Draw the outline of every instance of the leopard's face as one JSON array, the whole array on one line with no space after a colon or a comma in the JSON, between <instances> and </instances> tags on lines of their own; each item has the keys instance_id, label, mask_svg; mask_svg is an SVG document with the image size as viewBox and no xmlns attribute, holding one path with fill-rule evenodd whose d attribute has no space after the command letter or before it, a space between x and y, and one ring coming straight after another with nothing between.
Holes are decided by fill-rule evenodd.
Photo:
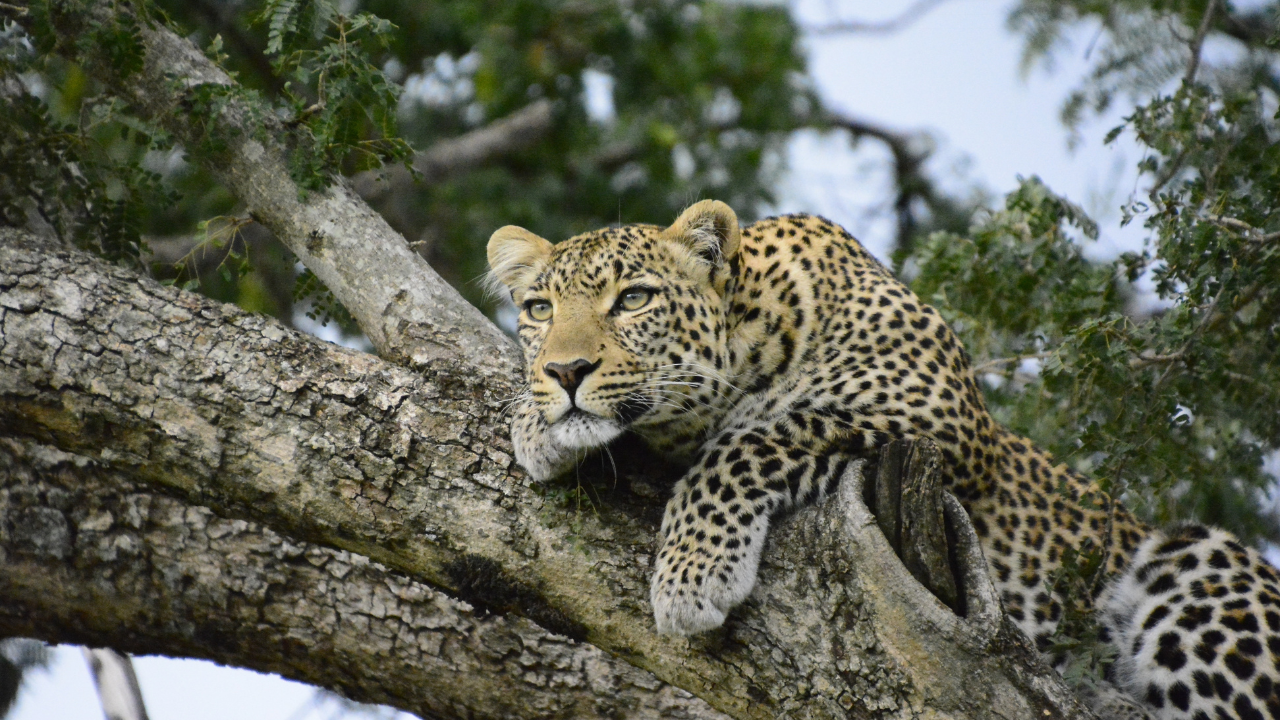
<instances>
[{"instance_id":1,"label":"leopard's face","mask_svg":"<svg viewBox=\"0 0 1280 720\"><path fill-rule=\"evenodd\" d=\"M555 246L519 228L502 228L489 243L492 274L508 288L519 310L518 327L526 362L526 376L531 398L545 420L552 441L565 448L592 448L604 445L629 428L643 434L694 433L718 420L727 350L723 300L727 273L723 238L715 238L714 252L698 244L708 238L682 236L676 227L633 225L576 236Z\"/></svg>"}]
</instances>

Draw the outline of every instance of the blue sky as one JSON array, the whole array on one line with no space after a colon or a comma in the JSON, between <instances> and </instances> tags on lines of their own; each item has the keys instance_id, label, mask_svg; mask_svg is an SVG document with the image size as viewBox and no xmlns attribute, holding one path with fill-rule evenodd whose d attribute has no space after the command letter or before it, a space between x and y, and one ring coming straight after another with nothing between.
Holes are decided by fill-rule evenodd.
<instances>
[{"instance_id":1,"label":"blue sky","mask_svg":"<svg viewBox=\"0 0 1280 720\"><path fill-rule=\"evenodd\" d=\"M1088 125L1075 153L1067 149L1067 135L1058 120L1058 108L1084 68L1083 48L1088 38L1059 62L1055 75L1033 71L1023 79L1019 69L1021 42L1004 29L1009 2L985 0L949 0L907 29L888 36L853 35L808 39L811 70L820 94L833 108L904 131L927 131L939 145L931 169L949 188L963 188L976 181L996 198L1016 186L1016 176L1038 174L1050 187L1086 207L1102 225L1103 237L1091 252L1103 257L1137 247L1142 237L1138 229L1118 230L1118 207L1134 188L1135 147L1123 140L1114 147L1103 147L1100 138L1118 122L1118 115ZM196 661L139 658L136 666L151 720L317 720L334 716L334 705L311 708L313 689L281 679ZM871 141L852 151L843 137L810 133L795 139L788 154L792 169L783 186L777 211L815 211L845 225L882 257L892 237L892 223L875 209L886 202L890 179L883 162L888 153ZM52 671L32 678L13 715L16 720L97 720L103 716L79 649L60 648ZM900 0L864 1L813 0L800 3L800 17L813 23L831 19L832 7L843 17L870 20L893 16L912 3Z\"/></svg>"},{"instance_id":2,"label":"blue sky","mask_svg":"<svg viewBox=\"0 0 1280 720\"><path fill-rule=\"evenodd\" d=\"M1101 138L1123 118L1120 110L1086 125L1076 150L1068 150L1067 133L1059 120L1059 107L1086 67L1084 52L1091 35L1085 28L1078 42L1059 56L1052 76L1038 67L1024 74L1020 67L1022 41L1005 30L1005 18L1012 3L987 0L952 0L942 3L905 30L885 35L842 35L808 39L811 73L823 98L835 110L905 132L925 132L932 136L938 148L928 170L948 189L960 191L976 183L997 198L1017 186L1017 176L1039 175L1051 188L1085 207L1103 227L1103 235L1093 252L1105 257L1141 245L1140 228L1119 229L1119 206L1133 190L1138 151L1125 135L1107 147ZM887 150L870 139L853 152L841 133L807 133L792 144L791 172L778 209L820 212L845 225L873 251L881 254L892 240L893 226L889 216L870 214L887 199L891 178L886 168ZM834 16L870 20L893 17L911 2L831 2L808 0L798 4L801 20L820 25Z\"/></svg>"}]
</instances>

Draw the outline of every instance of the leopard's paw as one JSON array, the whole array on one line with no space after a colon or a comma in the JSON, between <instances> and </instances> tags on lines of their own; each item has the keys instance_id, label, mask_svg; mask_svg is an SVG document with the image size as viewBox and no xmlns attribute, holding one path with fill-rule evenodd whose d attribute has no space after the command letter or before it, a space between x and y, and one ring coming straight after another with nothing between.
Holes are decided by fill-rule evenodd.
<instances>
[{"instance_id":1,"label":"leopard's paw","mask_svg":"<svg viewBox=\"0 0 1280 720\"><path fill-rule=\"evenodd\" d=\"M696 531L688 536L678 532L668 534L658 555L650 593L657 629L662 633L688 635L713 629L722 625L728 612L749 595L755 583L760 551L767 529L766 522L759 522L740 535L730 536L731 543L722 536ZM721 539L716 545L711 542L712 536ZM716 528L717 533L723 533L723 529Z\"/></svg>"},{"instance_id":2,"label":"leopard's paw","mask_svg":"<svg viewBox=\"0 0 1280 720\"><path fill-rule=\"evenodd\" d=\"M676 635L689 635L717 628L722 625L726 617L726 612L696 591L688 592L682 589L668 590L661 589L656 578L651 589L651 598L657 629L660 633Z\"/></svg>"}]
</instances>

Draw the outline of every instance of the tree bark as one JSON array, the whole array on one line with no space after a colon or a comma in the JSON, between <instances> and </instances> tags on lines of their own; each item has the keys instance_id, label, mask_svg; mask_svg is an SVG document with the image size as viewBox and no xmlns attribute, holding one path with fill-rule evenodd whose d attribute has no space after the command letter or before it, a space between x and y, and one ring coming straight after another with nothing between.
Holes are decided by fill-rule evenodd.
<instances>
[{"instance_id":1,"label":"tree bark","mask_svg":"<svg viewBox=\"0 0 1280 720\"><path fill-rule=\"evenodd\" d=\"M277 672L429 716L524 717L633 716L741 717L1088 717L1001 612L967 519L949 502L965 616L956 615L919 584L897 559L862 500L860 466L831 501L779 524L762 561L760 585L721 631L689 639L656 636L646 598L654 541L666 490L655 467L628 453L617 475L585 468L574 484L535 488L513 463L503 407L516 392L519 360L512 343L438 278L344 183L300 201L279 150L242 131L225 154L202 160L323 281L356 317L383 359L343 350L287 330L273 321L157 284L77 252L49 250L10 230L0 234L0 632L212 659ZM126 79L109 67L89 68L152 119L188 140L187 94L200 83L232 83L194 48L159 25L144 29L145 67ZM204 122L235 130L249 115L232 104ZM86 21L64 5L55 21L70 34Z\"/></svg>"},{"instance_id":2,"label":"tree bark","mask_svg":"<svg viewBox=\"0 0 1280 720\"><path fill-rule=\"evenodd\" d=\"M533 487L512 464L500 398L474 381L498 365L427 379L392 364L290 332L273 321L142 279L80 253L30 248L13 232L0 236L0 437L7 438L0 563L0 632L110 645L129 651L189 654L278 672L428 715L471 714L482 717L572 717L599 702L596 686L555 687L535 697L484 648L518 648L530 667L550 668L587 652L609 686L641 688L623 703L635 716L661 716L658 706L679 699L691 717L710 710L627 668L629 662L739 718L799 713L814 717L905 717L927 709L956 717L982 717L994 706L1020 716L1080 717L1082 712L1017 632L1002 620L973 539L968 539L967 618L958 618L918 584L896 558L854 489L781 525L764 558L759 590L720 633L685 640L654 635L647 599L648 572L664 489L644 475L580 479L592 499L579 509L559 499L565 493ZM504 618L493 645L479 637L466 666L418 636L422 627L458 627L456 607ZM327 574L328 562L362 567L361 573Z\"/></svg>"},{"instance_id":3,"label":"tree bark","mask_svg":"<svg viewBox=\"0 0 1280 720\"><path fill-rule=\"evenodd\" d=\"M482 610L355 554L286 538L257 523L217 516L209 508L185 503L107 471L87 456L70 454L29 439L0 439L0 520L6 528L0 535L0 635L40 636L50 641L105 645L140 653L197 657L282 675L339 691L348 697L400 707L424 717L623 717L723 718L705 703L587 645L551 634L524 618Z\"/></svg>"}]
</instances>

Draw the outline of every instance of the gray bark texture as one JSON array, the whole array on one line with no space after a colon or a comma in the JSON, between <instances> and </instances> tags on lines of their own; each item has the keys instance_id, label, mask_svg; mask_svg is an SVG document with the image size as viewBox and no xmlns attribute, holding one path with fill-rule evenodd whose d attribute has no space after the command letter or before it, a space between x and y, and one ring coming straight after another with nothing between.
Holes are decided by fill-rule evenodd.
<instances>
[{"instance_id":1,"label":"gray bark texture","mask_svg":"<svg viewBox=\"0 0 1280 720\"><path fill-rule=\"evenodd\" d=\"M1083 715L1024 639L1002 618L969 526L958 517L957 549L967 617L958 617L918 583L896 556L861 499L860 474L832 501L780 523L763 561L760 587L722 631L689 640L653 633L646 587L664 488L641 477L580 478L590 500L565 502L565 488L534 488L512 464L500 397L488 395L471 373L429 379L376 358L322 343L263 318L134 276L81 253L36 248L9 230L0 240L0 633L113 646L121 650L205 657L340 689L349 696L439 717L715 716L710 708L669 686L685 689L734 717L910 717L922 713L953 717L1070 717Z\"/></svg>"},{"instance_id":2,"label":"gray bark texture","mask_svg":"<svg viewBox=\"0 0 1280 720\"><path fill-rule=\"evenodd\" d=\"M778 523L764 556L757 590L720 631L689 639L655 635L647 598L652 552L670 474L636 448L614 449L626 462L587 467L567 484L536 488L513 463L503 409L518 387L519 355L510 341L447 286L345 183L300 200L280 152L241 127L237 141L209 167L343 302L372 340L382 359L325 344L248 313L152 282L78 252L49 248L24 233L0 229L0 633L109 646L131 652L196 656L277 673L432 717L525 718L568 717L1089 717L1002 614L968 521L952 499L914 500L937 483L901 483L901 507L944 508L962 616L936 599L902 564L863 501L861 465L852 470L835 499ZM232 82L187 42L159 25L145 29L146 66L126 79L99 65L87 68L179 138L191 139L184 94L199 84ZM250 115L232 104L204 124L234 127ZM54 19L70 38L86 19L66 13ZM899 523L910 537L935 538L909 516Z\"/></svg>"}]
</instances>

